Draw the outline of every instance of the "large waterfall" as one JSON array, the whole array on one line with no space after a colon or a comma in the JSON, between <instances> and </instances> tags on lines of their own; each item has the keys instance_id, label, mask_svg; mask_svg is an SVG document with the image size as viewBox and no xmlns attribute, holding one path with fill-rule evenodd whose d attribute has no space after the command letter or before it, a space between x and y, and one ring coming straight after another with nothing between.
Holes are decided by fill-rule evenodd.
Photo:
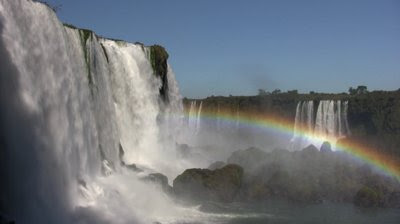
<instances>
[{"instance_id":1,"label":"large waterfall","mask_svg":"<svg viewBox=\"0 0 400 224\"><path fill-rule=\"evenodd\" d=\"M135 163L148 170L160 171L172 178L188 166L175 158L175 131L179 125L182 110L181 97L172 70L168 67L168 104L160 98L161 79L155 75L150 60L150 49L140 44L133 44L101 38L89 31L64 26L48 6L28 0L0 0L0 55L1 59L0 92L0 172L1 176L0 193L0 211L20 223L117 223L152 222L154 217L161 217L176 214L177 210L163 194L139 181L137 176L119 164Z\"/></svg>"},{"instance_id":2,"label":"large waterfall","mask_svg":"<svg viewBox=\"0 0 400 224\"><path fill-rule=\"evenodd\" d=\"M317 109L315 113L314 101L301 101L297 103L294 129L294 133L291 142L293 149L301 149L313 143L316 147L320 147L323 142L327 141L334 145L338 139L342 138L350 134L349 126L347 119L348 101L334 100L320 100Z\"/></svg>"}]
</instances>

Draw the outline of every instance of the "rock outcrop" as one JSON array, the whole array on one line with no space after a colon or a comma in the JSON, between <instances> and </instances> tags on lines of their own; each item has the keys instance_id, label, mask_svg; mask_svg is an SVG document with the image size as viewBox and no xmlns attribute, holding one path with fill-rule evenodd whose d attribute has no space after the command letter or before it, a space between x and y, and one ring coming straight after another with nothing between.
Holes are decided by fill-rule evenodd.
<instances>
[{"instance_id":1,"label":"rock outcrop","mask_svg":"<svg viewBox=\"0 0 400 224\"><path fill-rule=\"evenodd\" d=\"M190 169L186 170L173 181L173 189L177 197L188 200L199 201L206 201L210 200L213 201L232 202L236 197L242 184L243 172L243 168L234 164L229 164L221 168L213 171L208 169Z\"/></svg>"},{"instance_id":2,"label":"rock outcrop","mask_svg":"<svg viewBox=\"0 0 400 224\"><path fill-rule=\"evenodd\" d=\"M153 70L155 75L159 77L161 79L162 85L160 88L160 95L163 99L164 101L168 101L168 79L167 75L168 71L168 65L167 61L169 56L165 48L159 45L153 45L151 46L150 47L150 59Z\"/></svg>"},{"instance_id":3,"label":"rock outcrop","mask_svg":"<svg viewBox=\"0 0 400 224\"><path fill-rule=\"evenodd\" d=\"M299 202L312 203L318 203L322 201L343 202L355 203L356 205L364 207L390 207L395 208L400 206L400 184L395 178L383 175L370 168L369 164L361 163L355 163L353 159L345 153L341 152L325 150L320 151L315 146L311 145L300 151L296 151L292 152L278 149L271 152L266 152L260 149L252 148L236 151L229 157L228 162L236 162L244 168L243 180L240 188L240 192L235 200L246 201L256 200L261 201L273 198L281 198Z\"/></svg>"},{"instance_id":4,"label":"rock outcrop","mask_svg":"<svg viewBox=\"0 0 400 224\"><path fill-rule=\"evenodd\" d=\"M152 173L142 178L142 180L152 183L160 187L164 192L168 194L172 194L173 191L171 186L168 183L168 178L164 175L160 173Z\"/></svg>"}]
</instances>

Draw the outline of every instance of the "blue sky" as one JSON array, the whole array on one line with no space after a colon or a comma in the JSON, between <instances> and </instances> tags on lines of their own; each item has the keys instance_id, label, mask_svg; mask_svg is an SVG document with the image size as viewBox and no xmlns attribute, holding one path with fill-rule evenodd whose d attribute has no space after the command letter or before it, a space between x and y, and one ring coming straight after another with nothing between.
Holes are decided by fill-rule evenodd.
<instances>
[{"instance_id":1,"label":"blue sky","mask_svg":"<svg viewBox=\"0 0 400 224\"><path fill-rule=\"evenodd\" d=\"M400 88L400 0L337 0L333 1L315 0L302 1L298 0L277 0L273 1L239 0L235 1L221 0L203 0L199 1L179 0L144 0L140 1L126 0L47 0L54 5L61 5L61 9L57 14L62 21L81 27L92 29L99 35L134 42L139 41L147 45L158 44L165 46L170 56L169 61L175 72L183 96L200 98L212 95L255 95L260 88L270 91L278 88L284 91L295 89L306 93L310 91L327 92L346 92L350 86L367 85L370 90L379 89L392 90Z\"/></svg>"}]
</instances>

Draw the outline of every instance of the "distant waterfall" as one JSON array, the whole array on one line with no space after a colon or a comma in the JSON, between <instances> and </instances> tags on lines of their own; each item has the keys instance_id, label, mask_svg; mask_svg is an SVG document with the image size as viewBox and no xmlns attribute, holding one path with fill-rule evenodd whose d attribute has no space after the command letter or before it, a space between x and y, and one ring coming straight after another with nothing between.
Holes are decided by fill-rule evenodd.
<instances>
[{"instance_id":1,"label":"distant waterfall","mask_svg":"<svg viewBox=\"0 0 400 224\"><path fill-rule=\"evenodd\" d=\"M199 133L201 129L201 118L202 106L203 102L201 101L198 109L197 116L196 129L196 133Z\"/></svg>"},{"instance_id":2,"label":"distant waterfall","mask_svg":"<svg viewBox=\"0 0 400 224\"><path fill-rule=\"evenodd\" d=\"M196 130L197 116L197 112L196 103L197 105L196 101L191 101L190 106L188 120L188 125L189 129L194 130Z\"/></svg>"},{"instance_id":3,"label":"distant waterfall","mask_svg":"<svg viewBox=\"0 0 400 224\"><path fill-rule=\"evenodd\" d=\"M240 110L239 105L236 110L236 114L235 129L236 133L239 129L240 125L239 120L240 122Z\"/></svg>"},{"instance_id":4,"label":"distant waterfall","mask_svg":"<svg viewBox=\"0 0 400 224\"><path fill-rule=\"evenodd\" d=\"M314 101L301 101L297 104L293 136L291 140L292 148L295 149L301 149L313 143L318 149L323 142L324 141L329 141L333 146L338 139L344 137L350 133L347 116L348 101L332 100L320 100L316 113L314 113Z\"/></svg>"},{"instance_id":5,"label":"distant waterfall","mask_svg":"<svg viewBox=\"0 0 400 224\"><path fill-rule=\"evenodd\" d=\"M201 100L199 104L198 102L194 100L190 102L189 115L187 119L189 131L190 132L194 135L198 134L200 132L201 124L201 115L203 106L203 102Z\"/></svg>"}]
</instances>

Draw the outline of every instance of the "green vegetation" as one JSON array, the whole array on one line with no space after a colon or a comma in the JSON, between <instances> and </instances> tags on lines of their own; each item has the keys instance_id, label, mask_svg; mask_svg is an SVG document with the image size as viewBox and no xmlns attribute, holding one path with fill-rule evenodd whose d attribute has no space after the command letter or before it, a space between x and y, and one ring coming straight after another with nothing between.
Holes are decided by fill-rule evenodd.
<instances>
[{"instance_id":1,"label":"green vegetation","mask_svg":"<svg viewBox=\"0 0 400 224\"><path fill-rule=\"evenodd\" d=\"M91 65L90 67L91 61L90 54L89 50L87 46L87 42L90 38L94 38L95 36L94 32L90 30L86 29L79 29L79 33L81 41L82 48L84 55L87 71L87 75L89 86L92 96L94 95L93 91L95 90L94 87L94 79L91 72Z\"/></svg>"},{"instance_id":2,"label":"green vegetation","mask_svg":"<svg viewBox=\"0 0 400 224\"><path fill-rule=\"evenodd\" d=\"M383 194L380 192L366 186L363 186L357 193L354 198L354 204L361 207L374 207L378 206L381 202L383 198Z\"/></svg>"},{"instance_id":3,"label":"green vegetation","mask_svg":"<svg viewBox=\"0 0 400 224\"><path fill-rule=\"evenodd\" d=\"M167 96L168 88L168 79L167 81L168 66L167 61L169 56L166 50L162 46L158 45L153 45L151 46L150 47L150 59L151 65L153 69L154 74L161 79L162 85L160 89L160 94L164 101L168 101L168 94Z\"/></svg>"},{"instance_id":4,"label":"green vegetation","mask_svg":"<svg viewBox=\"0 0 400 224\"><path fill-rule=\"evenodd\" d=\"M107 61L108 63L109 61L109 60L107 52L103 44L101 42L100 44L102 48Z\"/></svg>"},{"instance_id":5,"label":"green vegetation","mask_svg":"<svg viewBox=\"0 0 400 224\"><path fill-rule=\"evenodd\" d=\"M259 90L258 96L232 96L228 97L218 96L213 96L203 99L203 109L208 111L217 113L218 107L223 108L228 114L230 111L233 117L239 109L240 114L252 113L253 112L264 114L276 115L290 121L294 121L297 103L300 101L313 100L316 108L320 100L340 100L349 102L348 115L349 124L352 135L348 136L348 140L355 140L378 150L382 153L392 156L400 160L400 127L400 91L376 91L368 92L366 87L361 86L355 90L360 94L348 94L344 93L334 94L318 93L314 92L311 94L300 94L295 91L281 92L277 90L270 94L264 90ZM185 108L189 108L191 100L186 98L183 100Z\"/></svg>"},{"instance_id":6,"label":"green vegetation","mask_svg":"<svg viewBox=\"0 0 400 224\"><path fill-rule=\"evenodd\" d=\"M350 87L348 92L349 92L350 95L363 94L369 93L368 92L367 87L362 85L358 86L355 90L353 87Z\"/></svg>"},{"instance_id":7,"label":"green vegetation","mask_svg":"<svg viewBox=\"0 0 400 224\"><path fill-rule=\"evenodd\" d=\"M63 25L72 29L79 29L77 27L71 24L65 23L63 23Z\"/></svg>"}]
</instances>

